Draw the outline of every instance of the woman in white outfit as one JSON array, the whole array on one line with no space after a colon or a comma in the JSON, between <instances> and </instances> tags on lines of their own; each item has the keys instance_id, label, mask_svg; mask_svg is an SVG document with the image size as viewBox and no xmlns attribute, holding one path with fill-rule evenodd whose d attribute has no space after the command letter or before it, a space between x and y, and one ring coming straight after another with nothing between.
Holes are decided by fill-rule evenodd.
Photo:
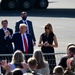
<instances>
[{"instance_id":1,"label":"woman in white outfit","mask_svg":"<svg viewBox=\"0 0 75 75\"><path fill-rule=\"evenodd\" d=\"M43 55L41 51L39 50L35 50L33 54L33 57L35 57L37 61L38 66L37 67L36 71L39 73L40 73L44 75L50 75L49 65L47 61L45 60Z\"/></svg>"}]
</instances>

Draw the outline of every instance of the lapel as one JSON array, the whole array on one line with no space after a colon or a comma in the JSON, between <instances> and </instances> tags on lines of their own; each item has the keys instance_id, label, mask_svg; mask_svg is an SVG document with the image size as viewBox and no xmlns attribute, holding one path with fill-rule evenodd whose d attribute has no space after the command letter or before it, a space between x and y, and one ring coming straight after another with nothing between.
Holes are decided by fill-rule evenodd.
<instances>
[{"instance_id":1,"label":"lapel","mask_svg":"<svg viewBox=\"0 0 75 75\"><path fill-rule=\"evenodd\" d=\"M19 33L19 37L21 40L21 42L23 45L22 40L21 33ZM19 39L19 41L20 41L20 40Z\"/></svg>"},{"instance_id":2,"label":"lapel","mask_svg":"<svg viewBox=\"0 0 75 75\"><path fill-rule=\"evenodd\" d=\"M3 28L0 30L2 31L2 35L5 36L5 34Z\"/></svg>"},{"instance_id":3,"label":"lapel","mask_svg":"<svg viewBox=\"0 0 75 75\"><path fill-rule=\"evenodd\" d=\"M20 23L23 23L23 20L20 20Z\"/></svg>"},{"instance_id":4,"label":"lapel","mask_svg":"<svg viewBox=\"0 0 75 75\"><path fill-rule=\"evenodd\" d=\"M27 19L28 28L29 27L29 23Z\"/></svg>"},{"instance_id":5,"label":"lapel","mask_svg":"<svg viewBox=\"0 0 75 75\"><path fill-rule=\"evenodd\" d=\"M27 19L27 22L29 30L29 35L31 32L30 33L31 30L31 25L29 21Z\"/></svg>"},{"instance_id":6,"label":"lapel","mask_svg":"<svg viewBox=\"0 0 75 75\"><path fill-rule=\"evenodd\" d=\"M9 30L9 28L6 29Z\"/></svg>"}]
</instances>

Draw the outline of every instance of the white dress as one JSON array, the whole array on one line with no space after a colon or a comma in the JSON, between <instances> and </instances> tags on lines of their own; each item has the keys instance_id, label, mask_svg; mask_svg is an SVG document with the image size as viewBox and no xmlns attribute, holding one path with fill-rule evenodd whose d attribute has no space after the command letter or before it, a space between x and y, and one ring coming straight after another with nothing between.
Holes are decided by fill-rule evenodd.
<instances>
[{"instance_id":1,"label":"white dress","mask_svg":"<svg viewBox=\"0 0 75 75\"><path fill-rule=\"evenodd\" d=\"M42 74L43 75L50 75L49 65L46 61L45 65L46 63L46 67L45 68L37 69L36 70L37 72Z\"/></svg>"}]
</instances>

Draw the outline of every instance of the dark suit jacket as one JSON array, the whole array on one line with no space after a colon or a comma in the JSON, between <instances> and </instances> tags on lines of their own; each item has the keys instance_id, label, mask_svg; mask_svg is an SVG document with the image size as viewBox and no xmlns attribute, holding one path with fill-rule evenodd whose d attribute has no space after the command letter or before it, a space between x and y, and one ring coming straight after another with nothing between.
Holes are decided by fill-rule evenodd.
<instances>
[{"instance_id":1,"label":"dark suit jacket","mask_svg":"<svg viewBox=\"0 0 75 75\"><path fill-rule=\"evenodd\" d=\"M8 35L8 37L5 38L7 39L4 38L5 34L3 30L3 28L1 28L0 31L0 54L12 54L13 52L13 48L11 39ZM13 30L9 28L6 29L9 30L10 34L12 35L13 34Z\"/></svg>"},{"instance_id":2,"label":"dark suit jacket","mask_svg":"<svg viewBox=\"0 0 75 75\"><path fill-rule=\"evenodd\" d=\"M21 35L22 34L18 32L14 34L12 40L14 44L14 51L19 50L20 50L24 53L25 53L23 47L22 39ZM25 35L27 35L28 43L28 53L33 53L33 46L32 39L31 35L27 34Z\"/></svg>"},{"instance_id":3,"label":"dark suit jacket","mask_svg":"<svg viewBox=\"0 0 75 75\"><path fill-rule=\"evenodd\" d=\"M32 22L28 20L27 21L29 30L29 34L33 35L32 36L32 40L35 41L36 41L33 29ZM24 22L21 20L17 22L16 21L15 32L19 32L19 25Z\"/></svg>"}]
</instances>

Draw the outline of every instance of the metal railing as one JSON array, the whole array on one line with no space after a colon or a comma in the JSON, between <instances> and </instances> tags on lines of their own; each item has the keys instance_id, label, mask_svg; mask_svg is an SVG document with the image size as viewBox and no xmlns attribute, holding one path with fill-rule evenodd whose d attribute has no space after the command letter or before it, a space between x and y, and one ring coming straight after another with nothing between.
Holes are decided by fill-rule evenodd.
<instances>
[{"instance_id":1,"label":"metal railing","mask_svg":"<svg viewBox=\"0 0 75 75\"><path fill-rule=\"evenodd\" d=\"M58 64L60 60L66 53L44 53L45 54L43 54L45 58L46 56L46 61L49 61L47 62L51 61L52 62L54 60L56 60L56 64L50 63L48 64L51 65L58 65ZM6 61L11 62L12 56L14 54L0 54L0 60L8 60ZM31 54L25 54L25 58L27 59L33 55ZM56 59L52 59L54 54L55 58ZM51 69L50 67L50 71L53 71Z\"/></svg>"}]
</instances>

